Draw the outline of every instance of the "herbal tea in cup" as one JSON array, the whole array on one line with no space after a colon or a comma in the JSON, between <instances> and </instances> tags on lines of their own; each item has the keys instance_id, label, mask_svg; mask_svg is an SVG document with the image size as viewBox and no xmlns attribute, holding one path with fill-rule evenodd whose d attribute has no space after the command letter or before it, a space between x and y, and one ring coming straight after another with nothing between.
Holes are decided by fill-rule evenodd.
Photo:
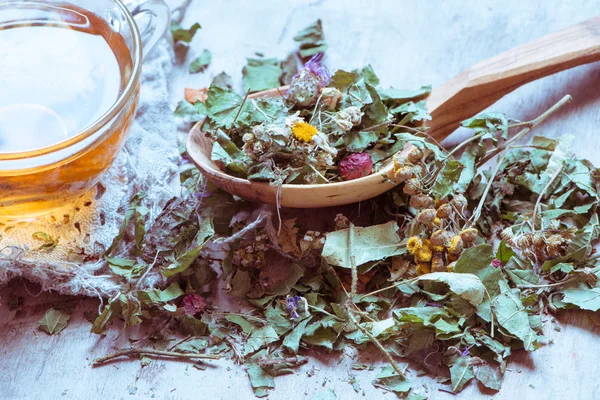
<instances>
[{"instance_id":1,"label":"herbal tea in cup","mask_svg":"<svg viewBox=\"0 0 600 400\"><path fill-rule=\"evenodd\" d=\"M9 219L35 216L46 213L79 197L95 185L101 173L110 166L123 144L128 129L134 118L138 97L143 44L146 53L165 32L169 19L168 7L161 1L136 2L133 16L120 0L107 1L89 0L70 3L47 1L0 1L0 47L3 53L0 68L0 217ZM149 24L142 39L135 21L143 18Z\"/></svg>"}]
</instances>

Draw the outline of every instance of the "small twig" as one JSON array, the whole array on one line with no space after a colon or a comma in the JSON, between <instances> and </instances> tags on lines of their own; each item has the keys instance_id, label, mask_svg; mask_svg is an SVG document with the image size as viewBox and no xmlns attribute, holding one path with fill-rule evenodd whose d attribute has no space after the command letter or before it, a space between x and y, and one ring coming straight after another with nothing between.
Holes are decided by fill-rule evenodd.
<instances>
[{"instance_id":1,"label":"small twig","mask_svg":"<svg viewBox=\"0 0 600 400\"><path fill-rule=\"evenodd\" d=\"M533 128L541 123L546 119L553 113L572 100L572 98L570 95L566 95L558 102L545 112L533 120L528 123L526 127L516 134L516 135L501 146L495 149L490 151L478 162L478 166L484 165L488 161L496 155L500 153L517 140L526 134L530 132Z\"/></svg>"},{"instance_id":2,"label":"small twig","mask_svg":"<svg viewBox=\"0 0 600 400\"><path fill-rule=\"evenodd\" d=\"M230 136L231 131L234 127L235 123L237 120L245 104L250 93L250 90L252 89L249 88L235 116L231 127L228 131L228 136Z\"/></svg>"},{"instance_id":3,"label":"small twig","mask_svg":"<svg viewBox=\"0 0 600 400\"><path fill-rule=\"evenodd\" d=\"M351 290L350 294L349 301L352 302L356 294L358 278L358 274L356 265L356 261L354 256L351 252L353 247L354 237L354 226L351 222L348 232L348 241L347 246L348 250L348 254L351 267L352 279Z\"/></svg>"},{"instance_id":4,"label":"small twig","mask_svg":"<svg viewBox=\"0 0 600 400\"><path fill-rule=\"evenodd\" d=\"M189 340L189 339L193 336L189 335L188 336L178 341L167 349L169 351L171 351L181 344Z\"/></svg>"},{"instance_id":5,"label":"small twig","mask_svg":"<svg viewBox=\"0 0 600 400\"><path fill-rule=\"evenodd\" d=\"M398 282L390 286L380 289L377 290L364 295L360 298L360 300L364 299L366 297L385 291L389 289L396 288L404 284L407 284L414 281L420 279L417 277L405 280Z\"/></svg>"},{"instance_id":6,"label":"small twig","mask_svg":"<svg viewBox=\"0 0 600 400\"><path fill-rule=\"evenodd\" d=\"M540 193L534 206L532 218L532 233L535 233L536 228L535 227L537 214L537 210L542 199L544 195L554 181L562 171L563 167L562 164L553 175ZM542 228L543 230L543 225Z\"/></svg>"},{"instance_id":7,"label":"small twig","mask_svg":"<svg viewBox=\"0 0 600 400\"><path fill-rule=\"evenodd\" d=\"M325 310L321 308L308 304L308 307L314 310L325 314L341 322L346 322L345 320L333 314L332 314Z\"/></svg>"},{"instance_id":8,"label":"small twig","mask_svg":"<svg viewBox=\"0 0 600 400\"><path fill-rule=\"evenodd\" d=\"M275 365L282 364L303 364L308 362L308 359L304 358L305 359L298 359L298 357L287 357L289 358L275 359L261 359L259 362L259 366L262 367Z\"/></svg>"},{"instance_id":9,"label":"small twig","mask_svg":"<svg viewBox=\"0 0 600 400\"><path fill-rule=\"evenodd\" d=\"M384 347L378 339L367 330L358 323L352 312L348 306L348 313L351 320L358 329L369 338L378 349L385 355L392 367L401 379L406 379L405 375L389 353Z\"/></svg>"},{"instance_id":10,"label":"small twig","mask_svg":"<svg viewBox=\"0 0 600 400\"><path fill-rule=\"evenodd\" d=\"M485 203L486 198L497 175L504 160L503 158L498 160L498 164L492 174L479 203L478 206L470 220L470 227L476 224L480 216L482 208Z\"/></svg>"},{"instance_id":11,"label":"small twig","mask_svg":"<svg viewBox=\"0 0 600 400\"><path fill-rule=\"evenodd\" d=\"M140 348L129 348L127 349L122 349L94 360L94 364L101 364L113 359L126 356L128 357L141 355L146 356L151 356L168 357L190 359L211 359L215 360L223 357L217 354L182 353L178 352L157 350L156 349Z\"/></svg>"}]
</instances>

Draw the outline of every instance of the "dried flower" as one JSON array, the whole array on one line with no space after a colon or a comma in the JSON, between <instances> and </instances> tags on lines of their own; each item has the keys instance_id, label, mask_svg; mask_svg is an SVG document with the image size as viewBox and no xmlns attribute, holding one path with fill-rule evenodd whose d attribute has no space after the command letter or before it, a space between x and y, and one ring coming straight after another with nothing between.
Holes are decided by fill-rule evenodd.
<instances>
[{"instance_id":1,"label":"dried flower","mask_svg":"<svg viewBox=\"0 0 600 400\"><path fill-rule=\"evenodd\" d=\"M421 248L423 244L421 239L415 236L414 236L410 238L409 239L407 243L407 249L410 254L413 255Z\"/></svg>"},{"instance_id":2,"label":"dried flower","mask_svg":"<svg viewBox=\"0 0 600 400\"><path fill-rule=\"evenodd\" d=\"M413 147L407 154L406 157L407 161L413 164L418 163L421 159L423 156L423 152L419 149L417 147Z\"/></svg>"},{"instance_id":3,"label":"dried flower","mask_svg":"<svg viewBox=\"0 0 600 400\"><path fill-rule=\"evenodd\" d=\"M292 125L291 129L294 136L299 141L308 143L312 141L314 136L317 135L318 131L315 127L305 122L296 122Z\"/></svg>"},{"instance_id":4,"label":"dried flower","mask_svg":"<svg viewBox=\"0 0 600 400\"><path fill-rule=\"evenodd\" d=\"M452 209L451 205L446 203L441 205L437 208L437 214L436 212L437 217L444 219L450 217L452 210Z\"/></svg>"},{"instance_id":5,"label":"dried flower","mask_svg":"<svg viewBox=\"0 0 600 400\"><path fill-rule=\"evenodd\" d=\"M350 221L347 217L340 213L341 214L337 214L334 220L334 229L335 231L344 229L348 229L350 226Z\"/></svg>"},{"instance_id":6,"label":"dried flower","mask_svg":"<svg viewBox=\"0 0 600 400\"><path fill-rule=\"evenodd\" d=\"M450 233L442 229L437 229L439 230L434 231L431 236L430 241L433 246L447 246L451 238L452 237Z\"/></svg>"},{"instance_id":7,"label":"dried flower","mask_svg":"<svg viewBox=\"0 0 600 400\"><path fill-rule=\"evenodd\" d=\"M352 106L345 108L336 114L338 119L343 119L350 122L354 126L360 125L362 118L363 114L359 108L355 106Z\"/></svg>"},{"instance_id":8,"label":"dried flower","mask_svg":"<svg viewBox=\"0 0 600 400\"><path fill-rule=\"evenodd\" d=\"M407 166L402 166L399 168L394 170L395 174L395 180L400 183L405 182L410 179L414 176L414 173L411 167Z\"/></svg>"},{"instance_id":9,"label":"dried flower","mask_svg":"<svg viewBox=\"0 0 600 400\"><path fill-rule=\"evenodd\" d=\"M460 232L460 236L465 243L471 243L475 241L478 235L478 233L477 229L473 228L468 228L466 229L465 229Z\"/></svg>"},{"instance_id":10,"label":"dried flower","mask_svg":"<svg viewBox=\"0 0 600 400\"><path fill-rule=\"evenodd\" d=\"M431 263L431 268L432 272L445 272L446 270L444 263L443 255L440 253L435 252L433 256Z\"/></svg>"},{"instance_id":11,"label":"dried flower","mask_svg":"<svg viewBox=\"0 0 600 400\"><path fill-rule=\"evenodd\" d=\"M321 89L327 85L330 79L330 75L326 67L322 65L323 53L318 53L309 60L304 66L292 79L287 95L290 102L306 107L312 105L317 101Z\"/></svg>"},{"instance_id":12,"label":"dried flower","mask_svg":"<svg viewBox=\"0 0 600 400\"><path fill-rule=\"evenodd\" d=\"M342 92L335 88L326 87L321 89L321 104L326 108L332 110L336 108L338 103L342 100L343 96Z\"/></svg>"},{"instance_id":13,"label":"dried flower","mask_svg":"<svg viewBox=\"0 0 600 400\"><path fill-rule=\"evenodd\" d=\"M457 209L461 212L464 210L468 203L466 198L462 194L458 194L453 197L453 198L450 203Z\"/></svg>"},{"instance_id":14,"label":"dried flower","mask_svg":"<svg viewBox=\"0 0 600 400\"><path fill-rule=\"evenodd\" d=\"M423 246L417 250L414 255L415 256L415 260L419 262L427 262L431 261L433 254L432 249L428 246Z\"/></svg>"},{"instance_id":15,"label":"dried flower","mask_svg":"<svg viewBox=\"0 0 600 400\"><path fill-rule=\"evenodd\" d=\"M417 194L419 195L415 195L411 196L410 201L410 206L415 208L417 209L421 209L428 208L433 202L433 201L429 196L422 194Z\"/></svg>"},{"instance_id":16,"label":"dried flower","mask_svg":"<svg viewBox=\"0 0 600 400\"><path fill-rule=\"evenodd\" d=\"M416 275L419 276L430 273L431 271L431 267L429 264L425 263L417 263L416 271Z\"/></svg>"},{"instance_id":17,"label":"dried flower","mask_svg":"<svg viewBox=\"0 0 600 400\"><path fill-rule=\"evenodd\" d=\"M410 195L414 195L418 194L421 187L419 180L415 178L412 178L405 183L403 190L404 193Z\"/></svg>"},{"instance_id":18,"label":"dried flower","mask_svg":"<svg viewBox=\"0 0 600 400\"><path fill-rule=\"evenodd\" d=\"M418 216L417 218L418 222L423 223L429 223L433 222L436 217L436 210L434 209L426 209L422 211L421 211Z\"/></svg>"},{"instance_id":19,"label":"dried flower","mask_svg":"<svg viewBox=\"0 0 600 400\"><path fill-rule=\"evenodd\" d=\"M185 314L192 316L204 313L207 307L207 303L205 299L201 296L197 294L189 294L184 297L182 304Z\"/></svg>"},{"instance_id":20,"label":"dried flower","mask_svg":"<svg viewBox=\"0 0 600 400\"><path fill-rule=\"evenodd\" d=\"M360 178L368 175L372 173L373 163L371 157L368 153L364 152L365 153L353 153L345 157L339 164L339 168L341 176L346 180L351 180Z\"/></svg>"},{"instance_id":21,"label":"dried flower","mask_svg":"<svg viewBox=\"0 0 600 400\"><path fill-rule=\"evenodd\" d=\"M463 249L463 242L461 237L457 235L457 236L452 237L448 246L448 252L451 254L456 255L461 253Z\"/></svg>"},{"instance_id":22,"label":"dried flower","mask_svg":"<svg viewBox=\"0 0 600 400\"><path fill-rule=\"evenodd\" d=\"M286 298L286 304L288 312L290 315L290 319L294 319L299 318L297 311L301 297L297 295L295 296L291 296L287 295Z\"/></svg>"},{"instance_id":23,"label":"dried flower","mask_svg":"<svg viewBox=\"0 0 600 400\"><path fill-rule=\"evenodd\" d=\"M496 259L493 259L491 265L496 268L502 267L503 265L502 261L498 259L494 258Z\"/></svg>"}]
</instances>

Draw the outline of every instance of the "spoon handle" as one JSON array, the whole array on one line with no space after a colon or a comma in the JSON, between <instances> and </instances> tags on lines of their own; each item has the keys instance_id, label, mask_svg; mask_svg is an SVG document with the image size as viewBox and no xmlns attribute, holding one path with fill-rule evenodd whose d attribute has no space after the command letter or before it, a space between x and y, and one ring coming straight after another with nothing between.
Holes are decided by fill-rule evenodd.
<instances>
[{"instance_id":1,"label":"spoon handle","mask_svg":"<svg viewBox=\"0 0 600 400\"><path fill-rule=\"evenodd\" d=\"M579 65L600 61L600 17L596 17L507 51L499 55L479 63L462 72L443 85L433 90L427 100L428 109L433 117L429 133L437 140L442 140L455 130L462 121L479 113L508 93L529 82Z\"/></svg>"}]
</instances>

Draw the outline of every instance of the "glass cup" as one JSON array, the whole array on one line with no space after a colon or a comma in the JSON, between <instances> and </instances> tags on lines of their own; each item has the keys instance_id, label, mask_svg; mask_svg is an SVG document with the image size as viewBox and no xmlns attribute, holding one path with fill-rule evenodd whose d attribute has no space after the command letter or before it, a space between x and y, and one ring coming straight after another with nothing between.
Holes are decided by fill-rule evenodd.
<instances>
[{"instance_id":1,"label":"glass cup","mask_svg":"<svg viewBox=\"0 0 600 400\"><path fill-rule=\"evenodd\" d=\"M124 143L127 132L133 121L139 96L142 61L168 29L170 18L169 7L161 0L97 0L43 1L0 0L0 29L9 26L27 26L72 23L73 16L86 15L92 22L95 18L108 31L101 34L117 55L122 80L121 89L114 104L98 119L82 130L61 141L38 148L12 152L0 152L0 219L20 219L43 215L76 200L92 188L98 181L102 172L111 165Z\"/></svg>"}]
</instances>

